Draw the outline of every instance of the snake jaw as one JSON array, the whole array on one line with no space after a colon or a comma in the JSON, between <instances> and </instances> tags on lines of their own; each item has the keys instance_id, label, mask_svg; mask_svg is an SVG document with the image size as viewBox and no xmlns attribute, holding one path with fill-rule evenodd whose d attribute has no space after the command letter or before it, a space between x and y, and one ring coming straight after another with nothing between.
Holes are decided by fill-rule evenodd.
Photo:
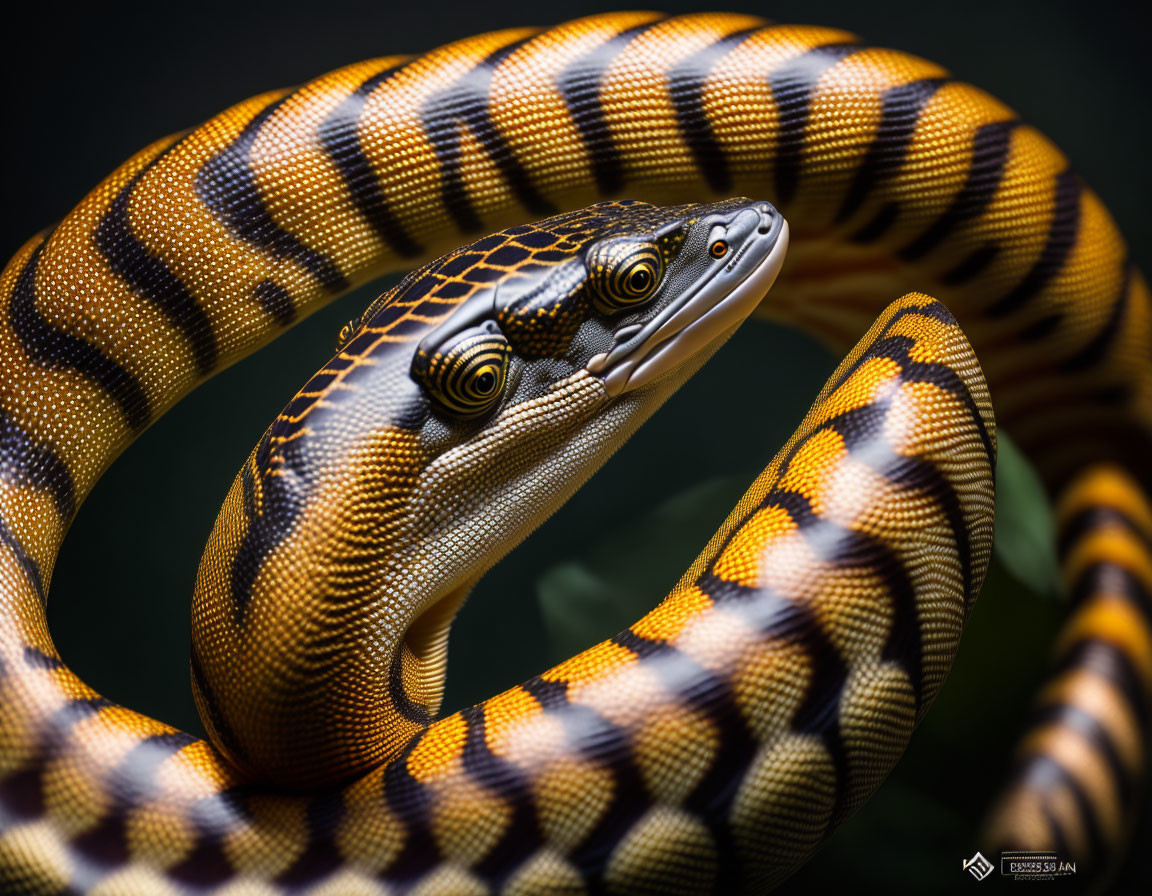
<instances>
[{"instance_id":1,"label":"snake jaw","mask_svg":"<svg viewBox=\"0 0 1152 896\"><path fill-rule=\"evenodd\" d=\"M588 361L586 370L600 377L608 394L613 397L644 386L734 329L754 310L772 286L782 266L788 248L789 232L787 223L780 214L748 209L758 216L756 228L728 262L666 309L610 352L598 354Z\"/></svg>"}]
</instances>

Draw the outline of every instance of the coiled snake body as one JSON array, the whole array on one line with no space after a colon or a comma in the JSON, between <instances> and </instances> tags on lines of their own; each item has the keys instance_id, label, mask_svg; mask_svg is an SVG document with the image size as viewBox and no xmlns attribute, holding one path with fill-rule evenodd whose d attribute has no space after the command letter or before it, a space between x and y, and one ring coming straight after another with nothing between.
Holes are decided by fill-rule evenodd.
<instances>
[{"instance_id":1,"label":"coiled snake body","mask_svg":"<svg viewBox=\"0 0 1152 896\"><path fill-rule=\"evenodd\" d=\"M631 893L761 891L789 873L881 782L944 677L989 556L995 428L980 366L948 310L914 288L940 297L972 341L1003 424L1064 496L1061 551L1075 606L1013 778L990 819L990 843L1057 850L1102 867L1122 848L1145 753L1152 673L1152 516L1144 492L1152 417L1148 290L1107 213L1051 144L993 99L920 58L866 47L839 30L771 25L746 16L625 13L472 38L414 58L377 59L247 101L128 160L59 224L22 247L0 276L0 875L7 889L26 892ZM620 635L480 705L435 722L446 624L474 579L584 477L724 337L719 331L630 392L612 353L702 282L718 240L736 266L745 243L713 234L760 205L741 201L666 211L619 203L516 230L518 223L625 196L656 203L700 203L739 195L770 198L792 226L789 263L759 312L809 328L844 349L879 318L832 378L802 425L664 603ZM99 697L60 661L45 627L44 604L53 561L77 507L108 463L181 395L348 287L508 227L410 278L351 327L336 357L281 414L237 478L209 544L197 583L192 682L216 747ZM650 281L623 277L648 263Z\"/></svg>"}]
</instances>

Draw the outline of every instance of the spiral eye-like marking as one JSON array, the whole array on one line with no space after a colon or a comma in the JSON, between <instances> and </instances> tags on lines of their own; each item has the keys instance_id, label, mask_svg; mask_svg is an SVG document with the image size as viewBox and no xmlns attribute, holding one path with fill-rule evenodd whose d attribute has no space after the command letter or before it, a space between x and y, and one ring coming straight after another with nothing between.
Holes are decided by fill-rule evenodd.
<instances>
[{"instance_id":1,"label":"spiral eye-like marking","mask_svg":"<svg viewBox=\"0 0 1152 896\"><path fill-rule=\"evenodd\" d=\"M360 325L360 318L354 318L345 324L339 332L336 342L336 348L337 352L341 351L348 343Z\"/></svg>"},{"instance_id":2,"label":"spiral eye-like marking","mask_svg":"<svg viewBox=\"0 0 1152 896\"><path fill-rule=\"evenodd\" d=\"M590 272L595 294L602 309L609 313L638 305L648 300L657 290L663 271L663 259L656 247L649 244L621 241L617 241L598 248L590 258Z\"/></svg>"},{"instance_id":3,"label":"spiral eye-like marking","mask_svg":"<svg viewBox=\"0 0 1152 896\"><path fill-rule=\"evenodd\" d=\"M507 340L499 331L488 328L479 328L461 333L456 339L430 356L418 354L413 365L413 372L436 402L446 411L464 418L476 417L489 411L498 403L505 387L511 356L511 348Z\"/></svg>"}]
</instances>

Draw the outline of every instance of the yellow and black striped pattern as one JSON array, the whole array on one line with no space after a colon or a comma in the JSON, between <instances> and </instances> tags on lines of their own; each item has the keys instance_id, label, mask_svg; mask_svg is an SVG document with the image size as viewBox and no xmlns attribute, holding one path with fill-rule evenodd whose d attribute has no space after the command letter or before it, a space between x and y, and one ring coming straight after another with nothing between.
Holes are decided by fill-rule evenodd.
<instances>
[{"instance_id":1,"label":"yellow and black striped pattern","mask_svg":"<svg viewBox=\"0 0 1152 896\"><path fill-rule=\"evenodd\" d=\"M338 782L381 764L435 718L443 689L449 624L474 581L563 502L717 346L711 346L654 384L613 397L587 365L598 351L617 347L616 330L642 329L726 264L710 256L704 238L724 221L771 219L759 245L784 252L782 219L767 203L736 199L718 203L660 208L638 202L610 202L489 235L417 270L367 310L340 349L275 419L232 485L202 557L193 598L191 660L195 700L213 742L234 765L267 782L298 788ZM649 246L666 252L670 271L645 306L626 314L602 314L597 255L603 246ZM505 385L479 410L447 395L453 389L451 365L488 373ZM742 239L740 248L754 260L758 248ZM623 253L618 263L629 266L634 253Z\"/></svg>"},{"instance_id":2,"label":"yellow and black striped pattern","mask_svg":"<svg viewBox=\"0 0 1152 896\"><path fill-rule=\"evenodd\" d=\"M1116 858L1117 844L1124 845L1138 807L1136 801L1144 777L1152 701L1152 636L1147 623L1152 614L1152 510L1138 484L1120 469L1107 465L1090 468L1069 487L1060 508L1060 542L1065 584L1072 599L1071 614L1056 650L1055 666L1028 722L1028 733L1019 745L1012 779L990 819L987 837L1001 849L1048 849L1100 863Z\"/></svg>"},{"instance_id":3,"label":"yellow and black striped pattern","mask_svg":"<svg viewBox=\"0 0 1152 896\"><path fill-rule=\"evenodd\" d=\"M811 779L746 778L788 798L817 787L817 820L721 806L728 834L700 831L680 781L699 782L730 744L725 730L698 725L691 699L670 700L665 727L645 735L618 725L638 754L679 757L675 776L633 760L630 780L614 765L563 758L569 710L550 713L558 687L521 688L423 730L389 764L340 791L299 798L250 787L210 746L98 696L61 663L45 626L44 606L53 563L69 522L103 470L143 429L195 385L351 286L447 250L469 235L614 196L678 203L740 194L772 199L792 223L792 260L763 310L848 347L894 296L915 288L941 297L963 325L983 363L1000 420L1058 488L1091 464L1111 460L1131 474L1115 491L1127 509L1143 506L1152 419L1152 360L1148 289L1108 214L1057 149L1000 103L923 59L860 45L851 34L826 28L770 25L745 15L601 15L551 29L495 32L411 58L374 59L240 104L187 133L159 141L128 160L57 225L22 248L0 275L0 863L9 890L161 893L216 890L431 893L652 891L668 881L721 890L738 873L755 889L803 855L867 788L832 786L826 744L812 743ZM858 732L862 756L890 754L936 685L962 613L941 609L917 684L904 655L875 639L911 622L888 609L886 593L863 571L847 578L880 598L882 626L856 633L853 614L823 618L841 662L876 664L876 703L841 682L828 692L861 708L886 705L891 728ZM993 822L1002 840L1019 841L1025 831L1113 854L1123 839L1099 795L1120 779L1108 761L1060 766L1076 787L1037 801L1028 776ZM1134 781L1148 738L1137 682L1147 669L1148 609L1133 601L1120 634L1110 582L1075 620L1072 641L1105 644L1133 675L1092 710L1116 747L1120 769ZM603 645L555 675L596 704L596 677L645 669L644 643ZM525 730L518 749L561 770L526 782L509 761L478 784L463 767L482 741L490 749ZM811 646L771 658L784 694L801 673L828 675ZM1058 712L1041 718L1024 751L1061 760ZM796 707L765 700L752 727L770 737L796 719ZM1073 701L1080 668L1096 675L1094 661L1064 665L1044 705ZM529 805L539 848L508 856L507 830L523 822ZM795 506L763 510L780 518L762 531L782 538L809 517ZM1108 535L1130 570L1147 563L1147 544ZM940 332L902 334L928 347L955 345L955 329L939 320ZM957 541L940 538L924 558L950 571ZM681 611L654 633L683 650L674 634L697 616ZM968 533L970 585L979 584L980 527ZM828 460L850 453L834 428L822 430ZM660 863L656 842L671 843L690 868ZM757 831L793 830L785 846L756 844ZM899 522L883 517L859 527L886 540ZM818 501L824 473L789 490ZM715 857L740 854L750 863L728 873ZM749 572L734 564L718 578L738 585ZM1072 731L1096 758L1101 740ZM884 763L874 760L854 780L874 778ZM633 797L661 793L661 811ZM973 369L955 376L979 392ZM957 349L940 364L970 363ZM718 596L700 588L701 610Z\"/></svg>"}]
</instances>

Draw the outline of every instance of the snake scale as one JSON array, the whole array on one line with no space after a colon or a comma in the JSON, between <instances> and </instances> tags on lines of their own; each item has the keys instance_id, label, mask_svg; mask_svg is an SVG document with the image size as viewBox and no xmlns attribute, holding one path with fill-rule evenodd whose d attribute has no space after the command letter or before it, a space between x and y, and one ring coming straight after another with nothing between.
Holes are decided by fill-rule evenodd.
<instances>
[{"instance_id":1,"label":"snake scale","mask_svg":"<svg viewBox=\"0 0 1152 896\"><path fill-rule=\"evenodd\" d=\"M1152 676L1152 513L1146 495L1152 416L1149 293L1109 215L1052 144L1000 103L933 64L829 28L772 25L746 15L623 13L466 39L420 56L374 59L240 104L127 160L56 226L27 242L0 275L0 879L7 891L38 893L574 893L763 892L803 861L884 778L944 678L990 555L996 425L1012 433L1062 499L1060 553L1073 608L1008 784L988 821L989 844L1058 850L1102 870L1122 851L1146 757ZM645 379L643 359L618 360L693 295L748 260L779 214L736 195L769 198L790 225L789 261L757 313L806 328L849 353L798 429L664 602L621 634L488 701L436 721L447 624L472 581L569 492L723 340L747 307ZM194 602L193 686L216 746L103 699L71 672L51 645L44 609L54 559L77 508L108 464L182 395L334 297L387 271L417 266L466 243L405 280L349 327L334 358L279 416L237 477L205 553ZM341 621L371 611L369 636ZM278 686L266 703L249 684ZM285 616L261 615L297 595Z\"/></svg>"}]
</instances>

